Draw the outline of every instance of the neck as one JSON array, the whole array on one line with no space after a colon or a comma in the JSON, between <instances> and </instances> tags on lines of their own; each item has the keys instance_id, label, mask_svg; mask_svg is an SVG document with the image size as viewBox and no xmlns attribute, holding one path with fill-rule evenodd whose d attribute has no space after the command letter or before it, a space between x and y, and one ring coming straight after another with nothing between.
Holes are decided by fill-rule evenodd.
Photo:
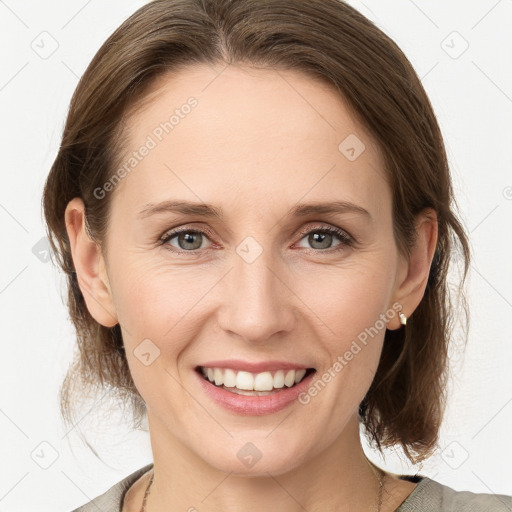
<instances>
[{"instance_id":1,"label":"neck","mask_svg":"<svg viewBox=\"0 0 512 512\"><path fill-rule=\"evenodd\" d=\"M283 512L293 512L335 510L341 512L352 510L377 511L382 473L376 468L370 466L361 446L357 416L353 416L341 434L328 448L300 462L288 471L268 471L245 474L236 473L239 467L227 472L213 467L171 435L156 418L149 417L152 447L154 458L154 477L146 505L146 512L160 512L172 510L211 512L252 512L277 509ZM257 462L252 468L257 469Z\"/></svg>"}]
</instances>

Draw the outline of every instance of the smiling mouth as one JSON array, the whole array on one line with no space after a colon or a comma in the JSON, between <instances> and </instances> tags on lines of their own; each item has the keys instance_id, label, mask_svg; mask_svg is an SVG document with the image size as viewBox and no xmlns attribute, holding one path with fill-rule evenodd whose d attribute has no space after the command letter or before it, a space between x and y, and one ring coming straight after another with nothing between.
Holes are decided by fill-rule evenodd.
<instances>
[{"instance_id":1,"label":"smiling mouth","mask_svg":"<svg viewBox=\"0 0 512 512\"><path fill-rule=\"evenodd\" d=\"M239 371L227 368L212 368L199 366L194 369L203 379L215 386L237 394L251 396L263 396L289 389L295 386L301 382L307 377L317 371L313 368L303 369L292 369L269 371L258 373L253 373L245 371Z\"/></svg>"}]
</instances>

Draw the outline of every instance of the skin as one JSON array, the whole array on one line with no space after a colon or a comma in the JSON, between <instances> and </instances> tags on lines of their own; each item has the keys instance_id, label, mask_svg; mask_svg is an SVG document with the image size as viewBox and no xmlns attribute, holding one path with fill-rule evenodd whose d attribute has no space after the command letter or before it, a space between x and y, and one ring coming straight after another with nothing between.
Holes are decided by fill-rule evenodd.
<instances>
[{"instance_id":1,"label":"skin","mask_svg":"<svg viewBox=\"0 0 512 512\"><path fill-rule=\"evenodd\" d=\"M417 241L408 259L399 253L392 232L391 191L385 180L382 154L365 127L359 124L334 88L295 71L198 65L158 78L142 106L125 120L129 129L125 156L140 147L154 128L193 95L199 103L110 193L112 215L103 251L85 233L82 199L74 198L66 209L66 223L79 283L91 315L104 326L121 325L130 369L137 388L147 404L155 477L146 508L152 512L196 509L211 512L276 510L287 512L333 510L375 510L379 485L362 451L356 412L376 373L385 333L384 327L307 406L296 402L280 412L261 416L242 416L225 410L205 396L192 369L208 360L236 358L249 361L284 360L315 367L321 376L361 333L397 302L409 317L423 297L437 240L436 212L426 210L416 217ZM162 213L141 220L138 215L145 205L170 199L210 203L224 210L224 219ZM372 220L353 212L290 218L285 216L297 202L348 200L369 211ZM395 510L416 486L387 472L381 512ZM194 257L186 242L175 237L164 246L156 243L165 232L178 227L210 230L211 234L199 235ZM139 511L150 474L146 474L130 488L125 498L123 511ZM336 225L357 239L356 245L346 245L333 236L320 244L307 234ZM349 134L355 134L367 147L355 161L349 161L337 148ZM150 366L143 365L133 352L148 337L161 351ZM235 250L248 235L262 247L262 253L250 265ZM263 454L251 468L242 465L236 454L249 441ZM387 320L387 329L402 328L397 314Z\"/></svg>"}]
</instances>

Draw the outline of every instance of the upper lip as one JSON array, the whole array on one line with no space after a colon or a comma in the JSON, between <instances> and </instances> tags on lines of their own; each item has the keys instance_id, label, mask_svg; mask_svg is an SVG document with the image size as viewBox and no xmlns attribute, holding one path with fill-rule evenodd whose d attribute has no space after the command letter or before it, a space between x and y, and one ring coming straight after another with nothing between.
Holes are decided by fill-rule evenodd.
<instances>
[{"instance_id":1,"label":"upper lip","mask_svg":"<svg viewBox=\"0 0 512 512\"><path fill-rule=\"evenodd\" d=\"M245 371L256 374L268 371L274 371L282 369L305 369L312 368L311 366L307 366L299 363L293 363L282 361L276 361L276 360L260 362L249 362L241 360L217 360L215 361L209 361L198 365L198 367L213 368L222 368L231 369L239 371Z\"/></svg>"}]
</instances>

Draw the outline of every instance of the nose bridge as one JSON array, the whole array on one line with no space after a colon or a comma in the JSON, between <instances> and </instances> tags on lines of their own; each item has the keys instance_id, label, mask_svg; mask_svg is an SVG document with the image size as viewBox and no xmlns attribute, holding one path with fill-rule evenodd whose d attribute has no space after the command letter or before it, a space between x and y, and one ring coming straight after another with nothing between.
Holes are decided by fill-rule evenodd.
<instances>
[{"instance_id":1,"label":"nose bridge","mask_svg":"<svg viewBox=\"0 0 512 512\"><path fill-rule=\"evenodd\" d=\"M290 292L283 282L285 277L279 275L281 266L273 257L273 252L271 248L265 247L253 237L247 237L236 247L236 251L233 255L233 269L230 273L229 290L229 299L225 306L221 322L224 329L253 342L263 342L279 332L291 330L294 318L292 305L289 301Z\"/></svg>"}]
</instances>

